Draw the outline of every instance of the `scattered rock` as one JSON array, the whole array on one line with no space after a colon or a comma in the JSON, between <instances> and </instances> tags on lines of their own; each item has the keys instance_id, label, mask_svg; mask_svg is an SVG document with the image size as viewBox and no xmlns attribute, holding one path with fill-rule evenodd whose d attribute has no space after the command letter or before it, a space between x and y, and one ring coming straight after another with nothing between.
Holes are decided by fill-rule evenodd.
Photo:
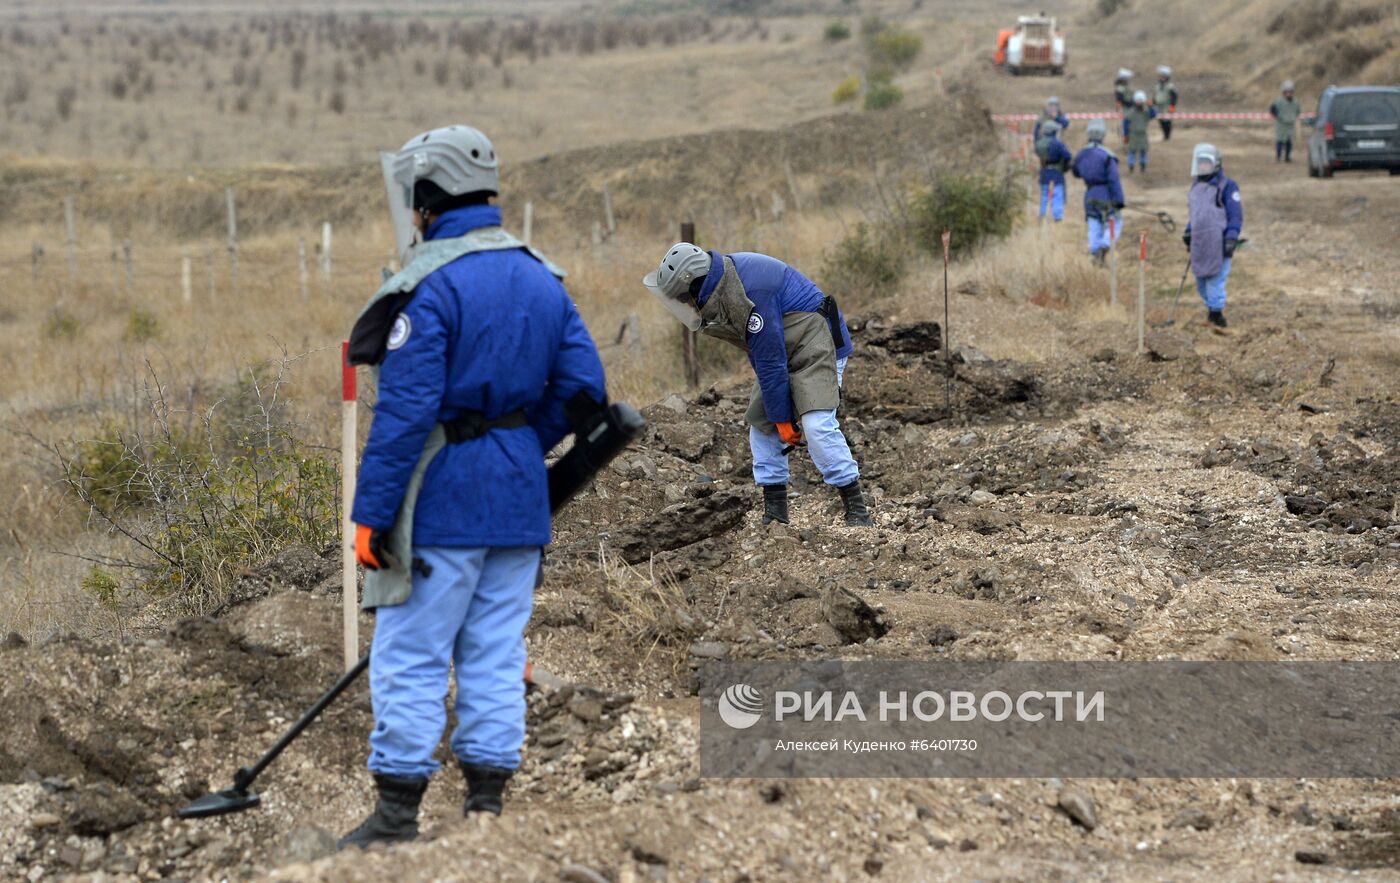
<instances>
[{"instance_id":1,"label":"scattered rock","mask_svg":"<svg viewBox=\"0 0 1400 883\"><path fill-rule=\"evenodd\" d=\"M995 494L979 489L974 491L968 496L968 501L976 505L989 505L996 502L998 498Z\"/></svg>"},{"instance_id":2,"label":"scattered rock","mask_svg":"<svg viewBox=\"0 0 1400 883\"><path fill-rule=\"evenodd\" d=\"M729 646L726 642L712 641L698 641L691 644L688 650L689 656L705 659L725 659L729 654Z\"/></svg>"},{"instance_id":3,"label":"scattered rock","mask_svg":"<svg viewBox=\"0 0 1400 883\"><path fill-rule=\"evenodd\" d=\"M1291 494L1284 497L1285 504L1289 512L1296 515L1319 515L1327 508L1327 501L1315 495L1295 495Z\"/></svg>"},{"instance_id":4,"label":"scattered rock","mask_svg":"<svg viewBox=\"0 0 1400 883\"><path fill-rule=\"evenodd\" d=\"M1329 861L1329 857L1327 853L1315 850L1297 850L1294 855L1296 861L1303 864L1320 865L1326 865Z\"/></svg>"},{"instance_id":5,"label":"scattered rock","mask_svg":"<svg viewBox=\"0 0 1400 883\"><path fill-rule=\"evenodd\" d=\"M62 820L59 816L49 812L37 812L32 815L29 820L32 827L38 829L42 829L55 827L61 824Z\"/></svg>"},{"instance_id":6,"label":"scattered rock","mask_svg":"<svg viewBox=\"0 0 1400 883\"><path fill-rule=\"evenodd\" d=\"M1169 362L1196 355L1194 349L1189 340L1181 336L1165 332L1154 332L1146 335L1144 339L1144 347L1149 358L1154 361Z\"/></svg>"},{"instance_id":7,"label":"scattered rock","mask_svg":"<svg viewBox=\"0 0 1400 883\"><path fill-rule=\"evenodd\" d=\"M1209 830L1213 825L1213 819L1201 809L1192 807L1181 810L1168 824L1167 828L1189 828L1200 831Z\"/></svg>"},{"instance_id":8,"label":"scattered rock","mask_svg":"<svg viewBox=\"0 0 1400 883\"><path fill-rule=\"evenodd\" d=\"M928 635L928 640L929 644L935 647L943 647L951 645L959 639L960 635L950 626L946 624L938 624Z\"/></svg>"},{"instance_id":9,"label":"scattered rock","mask_svg":"<svg viewBox=\"0 0 1400 883\"><path fill-rule=\"evenodd\" d=\"M669 863L670 850L665 841L662 831L655 828L645 828L626 836L625 844L634 859L647 864L664 865Z\"/></svg>"},{"instance_id":10,"label":"scattered rock","mask_svg":"<svg viewBox=\"0 0 1400 883\"><path fill-rule=\"evenodd\" d=\"M869 345L883 348L892 353L919 354L936 352L941 348L942 342L941 328L939 323L930 321L898 325L886 330L870 335L865 342Z\"/></svg>"},{"instance_id":11,"label":"scattered rock","mask_svg":"<svg viewBox=\"0 0 1400 883\"><path fill-rule=\"evenodd\" d=\"M10 650L17 649L21 649L28 646L28 641L17 632L12 631L7 634L2 644L0 642L0 649Z\"/></svg>"},{"instance_id":12,"label":"scattered rock","mask_svg":"<svg viewBox=\"0 0 1400 883\"><path fill-rule=\"evenodd\" d=\"M1316 812L1306 802L1301 804L1295 809L1291 815L1292 820L1299 824L1309 826L1315 826L1319 823L1320 819Z\"/></svg>"},{"instance_id":13,"label":"scattered rock","mask_svg":"<svg viewBox=\"0 0 1400 883\"><path fill-rule=\"evenodd\" d=\"M603 874L587 866L575 864L567 864L560 869L559 878L566 883L610 883L609 879Z\"/></svg>"},{"instance_id":14,"label":"scattered rock","mask_svg":"<svg viewBox=\"0 0 1400 883\"><path fill-rule=\"evenodd\" d=\"M1065 786L1060 790L1057 801L1057 806L1075 823L1089 831L1093 831L1098 825L1095 803L1091 797L1077 788L1070 786Z\"/></svg>"},{"instance_id":15,"label":"scattered rock","mask_svg":"<svg viewBox=\"0 0 1400 883\"><path fill-rule=\"evenodd\" d=\"M278 850L279 863L311 862L332 854L336 851L336 838L329 832L322 828L312 825L297 826L289 831Z\"/></svg>"},{"instance_id":16,"label":"scattered rock","mask_svg":"<svg viewBox=\"0 0 1400 883\"><path fill-rule=\"evenodd\" d=\"M84 836L105 836L128 828L147 820L150 816L150 810L124 791L116 789L105 783L96 783L68 793L65 802L68 825L77 833Z\"/></svg>"},{"instance_id":17,"label":"scattered rock","mask_svg":"<svg viewBox=\"0 0 1400 883\"><path fill-rule=\"evenodd\" d=\"M716 433L714 423L686 422L681 423L657 424L656 429L656 437L661 446L670 454L691 462L698 462L709 452L715 443Z\"/></svg>"},{"instance_id":18,"label":"scattered rock","mask_svg":"<svg viewBox=\"0 0 1400 883\"><path fill-rule=\"evenodd\" d=\"M1105 347L1098 350L1090 357L1092 362L1103 363L1110 363L1116 360L1117 353L1112 347Z\"/></svg>"},{"instance_id":19,"label":"scattered rock","mask_svg":"<svg viewBox=\"0 0 1400 883\"><path fill-rule=\"evenodd\" d=\"M657 517L616 531L612 543L627 563L634 564L645 561L657 553L681 548L724 533L739 525L751 505L746 495L736 490L718 491L703 498L667 507Z\"/></svg>"},{"instance_id":20,"label":"scattered rock","mask_svg":"<svg viewBox=\"0 0 1400 883\"><path fill-rule=\"evenodd\" d=\"M688 410L688 404L684 398L678 394L672 393L661 400L658 404L659 407L665 408L673 412L678 415L685 415Z\"/></svg>"},{"instance_id":21,"label":"scattered rock","mask_svg":"<svg viewBox=\"0 0 1400 883\"><path fill-rule=\"evenodd\" d=\"M854 593L842 587L833 586L823 591L822 608L825 620L847 644L859 643L871 638L877 639L884 636L890 629L883 615Z\"/></svg>"}]
</instances>

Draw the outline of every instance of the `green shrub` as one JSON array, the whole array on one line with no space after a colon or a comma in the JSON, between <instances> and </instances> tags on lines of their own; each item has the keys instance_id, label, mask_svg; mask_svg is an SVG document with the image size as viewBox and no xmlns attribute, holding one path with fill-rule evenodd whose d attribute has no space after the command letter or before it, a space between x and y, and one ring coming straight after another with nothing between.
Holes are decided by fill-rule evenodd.
<instances>
[{"instance_id":1,"label":"green shrub","mask_svg":"<svg viewBox=\"0 0 1400 883\"><path fill-rule=\"evenodd\" d=\"M860 29L862 36L868 38L872 37L884 30L888 26L878 15L872 14L864 17L861 22Z\"/></svg>"},{"instance_id":2,"label":"green shrub","mask_svg":"<svg viewBox=\"0 0 1400 883\"><path fill-rule=\"evenodd\" d=\"M850 27L845 21L835 20L830 22L825 26L824 33L824 38L829 42L837 42L851 38L852 32Z\"/></svg>"},{"instance_id":3,"label":"green shrub","mask_svg":"<svg viewBox=\"0 0 1400 883\"><path fill-rule=\"evenodd\" d=\"M893 286L903 277L905 267L905 252L903 244L888 225L874 226L861 222L825 257L823 268L823 286L834 293L870 295Z\"/></svg>"},{"instance_id":4,"label":"green shrub","mask_svg":"<svg viewBox=\"0 0 1400 883\"><path fill-rule=\"evenodd\" d=\"M111 609L116 606L117 596L120 589L120 583L113 575L95 565L83 579L80 585L83 591L91 596L104 608Z\"/></svg>"},{"instance_id":5,"label":"green shrub","mask_svg":"<svg viewBox=\"0 0 1400 883\"><path fill-rule=\"evenodd\" d=\"M923 41L916 33L891 25L870 37L869 52L872 62L880 66L887 66L899 70L908 68L923 49Z\"/></svg>"},{"instance_id":6,"label":"green shrub","mask_svg":"<svg viewBox=\"0 0 1400 883\"><path fill-rule=\"evenodd\" d=\"M239 572L295 542L319 549L334 543L339 531L339 462L298 439L283 412L288 405L280 392L284 376L253 368L233 387L214 391L207 410L176 409L163 399L157 378L147 384L151 397L122 424L109 423L92 438L79 439L55 448L64 484L110 529L125 536L139 552L130 559L116 562L136 572L135 587L151 595L175 597L186 612L203 613L223 599ZM105 574L90 574L83 587L101 601L118 592Z\"/></svg>"},{"instance_id":7,"label":"green shrub","mask_svg":"<svg viewBox=\"0 0 1400 883\"><path fill-rule=\"evenodd\" d=\"M930 185L914 194L909 205L909 231L914 241L936 254L941 254L941 236L944 230L951 230L950 253L955 254L967 253L990 238L1003 238L1011 232L1020 208L1023 190L1016 186L1014 177L953 173L939 173Z\"/></svg>"},{"instance_id":8,"label":"green shrub","mask_svg":"<svg viewBox=\"0 0 1400 883\"><path fill-rule=\"evenodd\" d=\"M900 88L887 80L872 80L864 97L864 109L869 110L881 110L897 105L902 101L903 93Z\"/></svg>"},{"instance_id":9,"label":"green shrub","mask_svg":"<svg viewBox=\"0 0 1400 883\"><path fill-rule=\"evenodd\" d=\"M833 104L842 104L853 100L860 95L860 80L858 75L852 75L839 83L832 95Z\"/></svg>"},{"instance_id":10,"label":"green shrub","mask_svg":"<svg viewBox=\"0 0 1400 883\"><path fill-rule=\"evenodd\" d=\"M158 318L152 313L141 308L136 308L128 316L122 339L129 343L144 343L157 339L160 335L160 327Z\"/></svg>"},{"instance_id":11,"label":"green shrub","mask_svg":"<svg viewBox=\"0 0 1400 883\"><path fill-rule=\"evenodd\" d=\"M48 338L54 340L71 340L77 337L82 327L80 321L61 307L55 307L45 320L43 327L43 334Z\"/></svg>"}]
</instances>

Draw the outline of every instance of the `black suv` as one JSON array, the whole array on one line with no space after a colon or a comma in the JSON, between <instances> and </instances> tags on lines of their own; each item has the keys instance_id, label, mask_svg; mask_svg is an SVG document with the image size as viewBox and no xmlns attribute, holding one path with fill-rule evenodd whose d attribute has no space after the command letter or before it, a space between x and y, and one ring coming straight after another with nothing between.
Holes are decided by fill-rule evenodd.
<instances>
[{"instance_id":1,"label":"black suv","mask_svg":"<svg viewBox=\"0 0 1400 883\"><path fill-rule=\"evenodd\" d=\"M1310 176L1331 177L1337 170L1389 170L1391 175L1400 175L1400 87L1332 87L1327 88L1320 97L1313 130L1308 139L1308 170Z\"/></svg>"}]
</instances>

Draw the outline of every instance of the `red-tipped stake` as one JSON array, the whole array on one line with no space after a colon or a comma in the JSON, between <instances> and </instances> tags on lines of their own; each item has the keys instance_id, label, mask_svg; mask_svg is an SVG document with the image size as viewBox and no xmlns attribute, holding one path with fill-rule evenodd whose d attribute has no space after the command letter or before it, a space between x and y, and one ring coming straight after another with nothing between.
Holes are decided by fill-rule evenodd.
<instances>
[{"instance_id":1,"label":"red-tipped stake","mask_svg":"<svg viewBox=\"0 0 1400 883\"><path fill-rule=\"evenodd\" d=\"M347 672L354 667L358 659L357 574L354 544L354 525L351 518L356 482L357 432L357 390L355 368L350 363L348 357L349 341L343 341L341 352L342 394L342 435L341 454L342 476L342 535L343 633L344 664Z\"/></svg>"},{"instance_id":2,"label":"red-tipped stake","mask_svg":"<svg viewBox=\"0 0 1400 883\"><path fill-rule=\"evenodd\" d=\"M1137 352L1140 356L1144 351L1145 319L1145 271L1147 259L1147 232L1143 230L1140 234L1137 312Z\"/></svg>"}]
</instances>

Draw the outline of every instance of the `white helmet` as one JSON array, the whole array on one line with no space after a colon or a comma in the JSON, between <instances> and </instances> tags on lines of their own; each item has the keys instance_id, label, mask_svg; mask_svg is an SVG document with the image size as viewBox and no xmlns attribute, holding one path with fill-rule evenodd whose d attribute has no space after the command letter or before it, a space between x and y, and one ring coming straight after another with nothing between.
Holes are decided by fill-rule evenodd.
<instances>
[{"instance_id":1,"label":"white helmet","mask_svg":"<svg viewBox=\"0 0 1400 883\"><path fill-rule=\"evenodd\" d=\"M1051 96L1045 101L1045 106L1047 110L1052 107L1056 108L1060 108L1060 99L1056 96Z\"/></svg>"},{"instance_id":2,"label":"white helmet","mask_svg":"<svg viewBox=\"0 0 1400 883\"><path fill-rule=\"evenodd\" d=\"M1107 127L1105 121L1101 118L1097 118L1089 121L1086 127L1086 133L1087 139L1091 142L1101 142L1106 137L1107 131Z\"/></svg>"},{"instance_id":3,"label":"white helmet","mask_svg":"<svg viewBox=\"0 0 1400 883\"><path fill-rule=\"evenodd\" d=\"M1136 90L1133 95L1133 100L1135 104L1147 103L1147 96L1144 90Z\"/></svg>"},{"instance_id":4,"label":"white helmet","mask_svg":"<svg viewBox=\"0 0 1400 883\"><path fill-rule=\"evenodd\" d=\"M1157 67L1157 73L1159 77L1170 78L1172 74L1172 69L1168 66L1162 65Z\"/></svg>"},{"instance_id":5,"label":"white helmet","mask_svg":"<svg viewBox=\"0 0 1400 883\"><path fill-rule=\"evenodd\" d=\"M1120 81L1130 80L1133 76L1133 72L1126 68L1120 68L1117 73L1116 79Z\"/></svg>"},{"instance_id":6,"label":"white helmet","mask_svg":"<svg viewBox=\"0 0 1400 883\"><path fill-rule=\"evenodd\" d=\"M410 219L411 212L420 206L415 203L415 185L420 181L429 181L450 197L477 192L498 193L499 172L496 154L490 140L480 131L466 125L454 125L429 131L411 138L396 154L381 153L381 162L389 195L391 217L401 258L406 257L416 232Z\"/></svg>"},{"instance_id":7,"label":"white helmet","mask_svg":"<svg viewBox=\"0 0 1400 883\"><path fill-rule=\"evenodd\" d=\"M1192 149L1191 174L1195 177L1211 175L1222 166L1222 158L1219 150L1214 145L1207 143L1199 143Z\"/></svg>"},{"instance_id":8,"label":"white helmet","mask_svg":"<svg viewBox=\"0 0 1400 883\"><path fill-rule=\"evenodd\" d=\"M642 283L661 303L670 312L690 330L698 330L701 324L701 316L689 296L689 288L692 281L709 274L712 262L708 252L691 243L681 242L670 247L657 269L643 277Z\"/></svg>"},{"instance_id":9,"label":"white helmet","mask_svg":"<svg viewBox=\"0 0 1400 883\"><path fill-rule=\"evenodd\" d=\"M1286 80L1282 82L1281 92L1289 92L1294 91L1294 84L1292 80Z\"/></svg>"},{"instance_id":10,"label":"white helmet","mask_svg":"<svg viewBox=\"0 0 1400 883\"><path fill-rule=\"evenodd\" d=\"M1058 134L1061 130L1060 124L1054 120L1047 120L1041 124L1040 132L1043 137L1052 137Z\"/></svg>"}]
</instances>

